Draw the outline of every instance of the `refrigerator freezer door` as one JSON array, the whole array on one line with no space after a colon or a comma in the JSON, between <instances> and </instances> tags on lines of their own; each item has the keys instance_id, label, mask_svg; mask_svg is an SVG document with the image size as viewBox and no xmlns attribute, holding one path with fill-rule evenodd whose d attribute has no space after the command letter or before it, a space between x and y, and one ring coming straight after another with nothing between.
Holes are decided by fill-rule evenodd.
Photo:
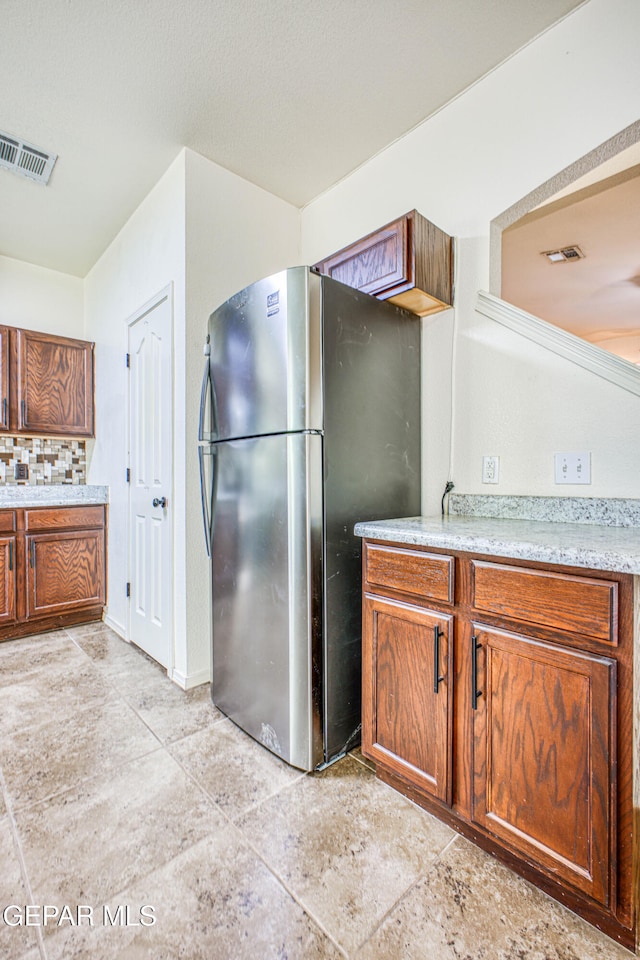
<instances>
[{"instance_id":1,"label":"refrigerator freezer door","mask_svg":"<svg viewBox=\"0 0 640 960\"><path fill-rule=\"evenodd\" d=\"M212 699L219 708L249 734L293 766L310 771L322 761L322 692L320 688L322 647L322 438L319 434L305 433L262 437L213 444L215 482L212 541L213 611L213 670Z\"/></svg>"},{"instance_id":2,"label":"refrigerator freezer door","mask_svg":"<svg viewBox=\"0 0 640 960\"><path fill-rule=\"evenodd\" d=\"M255 283L233 297L215 311L209 319L211 377L213 386L214 423L212 440L222 440L285 432L322 429L320 290L320 278L305 267L295 267Z\"/></svg>"}]
</instances>

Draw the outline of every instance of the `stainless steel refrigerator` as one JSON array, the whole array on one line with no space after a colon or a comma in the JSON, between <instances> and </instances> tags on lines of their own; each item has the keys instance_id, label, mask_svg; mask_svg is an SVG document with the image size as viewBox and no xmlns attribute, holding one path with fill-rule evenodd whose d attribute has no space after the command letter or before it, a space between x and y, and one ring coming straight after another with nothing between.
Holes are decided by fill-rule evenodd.
<instances>
[{"instance_id":1,"label":"stainless steel refrigerator","mask_svg":"<svg viewBox=\"0 0 640 960\"><path fill-rule=\"evenodd\" d=\"M211 561L212 587L213 703L242 729L293 766L309 771L328 763L359 742L361 702L361 547L352 530L358 520L420 514L420 320L399 309L303 267L295 267L250 285L213 312L209 320L199 426L200 473L206 542Z\"/></svg>"}]
</instances>

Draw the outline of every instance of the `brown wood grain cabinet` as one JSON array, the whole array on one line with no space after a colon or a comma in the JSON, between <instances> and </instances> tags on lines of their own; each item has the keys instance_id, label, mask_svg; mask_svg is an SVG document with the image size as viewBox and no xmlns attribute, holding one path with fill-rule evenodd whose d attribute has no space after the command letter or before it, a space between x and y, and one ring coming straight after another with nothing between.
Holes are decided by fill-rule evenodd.
<instances>
[{"instance_id":1,"label":"brown wood grain cabinet","mask_svg":"<svg viewBox=\"0 0 640 960\"><path fill-rule=\"evenodd\" d=\"M101 619L106 598L106 507L102 505L51 507L10 510L0 510L0 641L75 623ZM15 536L4 532L10 523L15 526Z\"/></svg>"},{"instance_id":2,"label":"brown wood grain cabinet","mask_svg":"<svg viewBox=\"0 0 640 960\"><path fill-rule=\"evenodd\" d=\"M405 774L429 794L446 803L451 804L452 724L452 683L450 631L452 617L396 601L375 597L367 597L364 609L365 663L367 667L365 685L369 692L363 717L368 756L399 774Z\"/></svg>"},{"instance_id":3,"label":"brown wood grain cabinet","mask_svg":"<svg viewBox=\"0 0 640 960\"><path fill-rule=\"evenodd\" d=\"M19 431L70 436L92 436L94 431L93 374L93 343L25 330L15 330L18 371L16 382L16 409Z\"/></svg>"},{"instance_id":4,"label":"brown wood grain cabinet","mask_svg":"<svg viewBox=\"0 0 640 960\"><path fill-rule=\"evenodd\" d=\"M363 555L363 754L373 760L381 777L628 947L635 948L639 892L633 869L640 848L633 806L633 577L598 571L587 571L365 540Z\"/></svg>"},{"instance_id":5,"label":"brown wood grain cabinet","mask_svg":"<svg viewBox=\"0 0 640 960\"><path fill-rule=\"evenodd\" d=\"M414 210L315 264L314 269L339 281L382 299L386 299L420 316L425 316L445 309L453 304L453 239Z\"/></svg>"},{"instance_id":6,"label":"brown wood grain cabinet","mask_svg":"<svg viewBox=\"0 0 640 960\"><path fill-rule=\"evenodd\" d=\"M0 626L14 623L16 619L16 540L15 536L0 535Z\"/></svg>"},{"instance_id":7,"label":"brown wood grain cabinet","mask_svg":"<svg viewBox=\"0 0 640 960\"><path fill-rule=\"evenodd\" d=\"M473 623L472 642L481 665L476 672L479 695L473 715L473 820L528 858L607 907L611 900L614 827L616 746L614 737L616 661Z\"/></svg>"},{"instance_id":8,"label":"brown wood grain cabinet","mask_svg":"<svg viewBox=\"0 0 640 960\"><path fill-rule=\"evenodd\" d=\"M84 437L94 437L94 346L92 342L56 336L18 328L0 326L0 430L14 434Z\"/></svg>"},{"instance_id":9,"label":"brown wood grain cabinet","mask_svg":"<svg viewBox=\"0 0 640 960\"><path fill-rule=\"evenodd\" d=\"M9 369L10 347L11 328L4 326L0 326L0 431L5 432L10 429L10 378Z\"/></svg>"}]
</instances>

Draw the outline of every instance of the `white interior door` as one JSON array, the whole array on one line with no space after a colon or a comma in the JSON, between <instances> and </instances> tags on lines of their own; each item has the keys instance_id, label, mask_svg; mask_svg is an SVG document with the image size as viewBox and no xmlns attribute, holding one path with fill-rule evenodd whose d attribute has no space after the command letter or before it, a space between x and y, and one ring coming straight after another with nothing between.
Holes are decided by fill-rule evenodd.
<instances>
[{"instance_id":1,"label":"white interior door","mask_svg":"<svg viewBox=\"0 0 640 960\"><path fill-rule=\"evenodd\" d=\"M170 297L166 293L134 317L129 326L129 350L130 384L129 396L130 442L129 550L130 562L130 640L168 669L172 650L172 490L172 314Z\"/></svg>"}]
</instances>

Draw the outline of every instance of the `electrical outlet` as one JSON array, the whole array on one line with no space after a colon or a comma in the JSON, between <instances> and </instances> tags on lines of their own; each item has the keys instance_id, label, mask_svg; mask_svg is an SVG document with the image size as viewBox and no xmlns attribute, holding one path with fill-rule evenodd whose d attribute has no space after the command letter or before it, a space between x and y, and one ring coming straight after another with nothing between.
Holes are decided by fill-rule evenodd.
<instances>
[{"instance_id":1,"label":"electrical outlet","mask_svg":"<svg viewBox=\"0 0 640 960\"><path fill-rule=\"evenodd\" d=\"M22 463L16 463L14 470L14 479L29 479L29 468L28 464Z\"/></svg>"},{"instance_id":2,"label":"electrical outlet","mask_svg":"<svg viewBox=\"0 0 640 960\"><path fill-rule=\"evenodd\" d=\"M496 484L499 482L499 456L484 456L482 463L482 482Z\"/></svg>"},{"instance_id":3,"label":"electrical outlet","mask_svg":"<svg viewBox=\"0 0 640 960\"><path fill-rule=\"evenodd\" d=\"M591 484L591 456L590 452L578 452L576 453L556 453L554 457L555 471L555 484Z\"/></svg>"}]
</instances>

